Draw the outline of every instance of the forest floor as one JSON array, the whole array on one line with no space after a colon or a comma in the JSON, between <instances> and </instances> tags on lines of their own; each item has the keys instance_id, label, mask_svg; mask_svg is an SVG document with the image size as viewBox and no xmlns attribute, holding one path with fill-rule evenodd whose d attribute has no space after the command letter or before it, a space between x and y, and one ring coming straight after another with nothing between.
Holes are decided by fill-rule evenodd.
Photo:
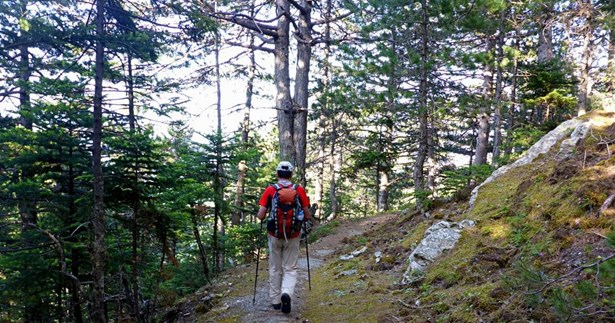
<instances>
[{"instance_id":1,"label":"forest floor","mask_svg":"<svg viewBox=\"0 0 615 323\"><path fill-rule=\"evenodd\" d=\"M309 290L308 271L308 266L305 246L302 242L299 263L299 271L295 294L292 300L292 309L289 314L285 314L278 310L273 310L268 294L268 260L266 256L262 257L259 264L255 302L253 305L254 291L254 283L256 264L242 266L228 270L220 277L218 283L208 291L195 294L193 298L185 300L172 316L162 320L168 322L311 322L309 318L322 311L321 304L313 305L320 297ZM310 273L313 288L320 270L331 259L337 260L343 246L347 245L350 240L377 226L389 221L395 222L399 216L392 214L382 214L376 216L343 221L329 234L308 245ZM209 299L212 293L217 294L219 299L209 308L205 309L198 304L203 304L203 299ZM312 297L312 302L308 302L308 297Z\"/></svg>"}]
</instances>

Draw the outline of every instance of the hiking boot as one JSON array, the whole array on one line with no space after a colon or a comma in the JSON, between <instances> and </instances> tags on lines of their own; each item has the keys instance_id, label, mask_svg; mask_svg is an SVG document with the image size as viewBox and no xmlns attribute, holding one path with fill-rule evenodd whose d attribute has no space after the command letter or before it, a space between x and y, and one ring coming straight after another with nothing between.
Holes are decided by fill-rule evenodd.
<instances>
[{"instance_id":1,"label":"hiking boot","mask_svg":"<svg viewBox=\"0 0 615 323\"><path fill-rule=\"evenodd\" d=\"M273 309L276 310L280 310L282 305L283 304L279 303L277 304L272 304Z\"/></svg>"},{"instance_id":2,"label":"hiking boot","mask_svg":"<svg viewBox=\"0 0 615 323\"><path fill-rule=\"evenodd\" d=\"M281 311L284 313L289 313L291 310L291 298L288 294L284 293L281 296Z\"/></svg>"}]
</instances>

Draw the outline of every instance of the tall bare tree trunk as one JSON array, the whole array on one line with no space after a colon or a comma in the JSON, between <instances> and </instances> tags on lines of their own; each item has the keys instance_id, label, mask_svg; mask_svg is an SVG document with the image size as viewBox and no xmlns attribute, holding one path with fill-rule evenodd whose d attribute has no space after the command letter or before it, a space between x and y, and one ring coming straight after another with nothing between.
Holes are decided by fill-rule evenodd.
<instances>
[{"instance_id":1,"label":"tall bare tree trunk","mask_svg":"<svg viewBox=\"0 0 615 323\"><path fill-rule=\"evenodd\" d=\"M219 240L218 233L223 236L224 232L224 224L222 220L222 204L224 200L223 179L222 146L222 126L221 103L221 81L219 56L220 52L220 39L217 34L214 53L215 55L216 90L217 88L216 96L217 125L216 140L216 172L214 180L214 187L216 194L214 201L214 217L213 240L215 268L217 273L222 270L224 258L222 251L219 245Z\"/></svg>"},{"instance_id":2,"label":"tall bare tree trunk","mask_svg":"<svg viewBox=\"0 0 615 323\"><path fill-rule=\"evenodd\" d=\"M609 34L608 58L607 69L607 77L606 92L611 94L611 105L614 105L610 109L615 109L615 27L611 27ZM615 11L611 14L615 15Z\"/></svg>"},{"instance_id":3,"label":"tall bare tree trunk","mask_svg":"<svg viewBox=\"0 0 615 323\"><path fill-rule=\"evenodd\" d=\"M593 42L592 38L593 32L593 10L591 2L587 0L578 0L577 2L579 6L579 14L585 18L585 22L581 27L581 34L583 38L582 53L581 63L579 73L579 97L577 109L578 117L586 113L589 107L589 96L592 90L591 69L591 63L593 56Z\"/></svg>"},{"instance_id":4,"label":"tall bare tree trunk","mask_svg":"<svg viewBox=\"0 0 615 323\"><path fill-rule=\"evenodd\" d=\"M423 0L421 2L422 16L420 36L421 46L420 51L421 60L419 69L419 105L418 109L419 129L418 149L414 167L413 175L416 205L417 209L424 212L425 198L424 193L426 188L425 186L424 165L427 157L428 143L428 96L428 72L427 68L428 60L428 32L427 1Z\"/></svg>"},{"instance_id":5,"label":"tall bare tree trunk","mask_svg":"<svg viewBox=\"0 0 615 323\"><path fill-rule=\"evenodd\" d=\"M201 261L203 268L203 273L206 280L208 283L210 280L210 274L208 261L207 252L203 244L198 226L197 213L197 208L193 207L190 212L193 232L199 251L199 257Z\"/></svg>"},{"instance_id":6,"label":"tall bare tree trunk","mask_svg":"<svg viewBox=\"0 0 615 323\"><path fill-rule=\"evenodd\" d=\"M389 203L388 199L389 195L388 186L390 185L388 172L385 169L381 168L378 173L378 193L377 208L378 212L382 212L387 211L389 207Z\"/></svg>"},{"instance_id":7,"label":"tall bare tree trunk","mask_svg":"<svg viewBox=\"0 0 615 323\"><path fill-rule=\"evenodd\" d=\"M519 60L518 56L519 48L519 31L518 27L515 27L514 45L515 53L513 59L513 67L511 85L511 97L510 99L511 103L508 111L507 118L506 138L505 153L506 155L510 155L513 149L512 144L513 135L513 131L515 126L515 116L517 105L517 95L518 73Z\"/></svg>"},{"instance_id":8,"label":"tall bare tree trunk","mask_svg":"<svg viewBox=\"0 0 615 323\"><path fill-rule=\"evenodd\" d=\"M248 146L250 127L250 116L254 91L255 72L256 70L255 53L253 48L254 44L254 34L250 30L249 41L249 55L250 65L248 69L248 78L246 90L246 102L244 108L244 116L242 124L241 148L243 152L246 152ZM230 221L233 226L240 225L242 221L245 221L243 214L244 208L245 179L247 174L248 169L245 160L240 160L238 167L238 172L236 184L235 210ZM250 4L250 16L254 16L254 0Z\"/></svg>"},{"instance_id":9,"label":"tall bare tree trunk","mask_svg":"<svg viewBox=\"0 0 615 323\"><path fill-rule=\"evenodd\" d=\"M438 169L437 165L436 154L436 127L434 123L435 121L433 115L433 109L430 108L430 112L428 118L428 129L427 144L427 160L426 164L427 172L426 189L430 191L435 198L437 192L436 181Z\"/></svg>"},{"instance_id":10,"label":"tall bare tree trunk","mask_svg":"<svg viewBox=\"0 0 615 323\"><path fill-rule=\"evenodd\" d=\"M492 96L493 70L492 62L488 62L485 67L483 86L483 97L484 99L479 111L479 126L477 134L476 146L474 160L474 165L479 165L486 164L487 162L488 143L490 128L489 118L490 119ZM489 53L493 50L494 44L493 38L489 35L486 45L486 52Z\"/></svg>"},{"instance_id":11,"label":"tall bare tree trunk","mask_svg":"<svg viewBox=\"0 0 615 323\"><path fill-rule=\"evenodd\" d=\"M493 148L492 153L492 166L498 167L501 151L501 145L502 141L501 136L502 120L503 98L503 71L502 62L504 58L504 45L505 47L504 38L504 24L506 17L506 10L502 10L499 17L499 24L498 33L496 41L496 79L494 101L494 118L493 122L494 126Z\"/></svg>"},{"instance_id":12,"label":"tall bare tree trunk","mask_svg":"<svg viewBox=\"0 0 615 323\"><path fill-rule=\"evenodd\" d=\"M324 54L322 71L323 93L323 98L320 117L319 115L317 134L318 132L318 149L317 174L315 192L315 198L314 202L318 205L316 212L313 216L320 219L322 212L322 203L324 196L324 174L326 155L326 133L327 117L330 112L329 91L331 78L330 71L331 39L331 17L332 5L331 0L326 0L325 11L325 20L326 20L324 32Z\"/></svg>"},{"instance_id":13,"label":"tall bare tree trunk","mask_svg":"<svg viewBox=\"0 0 615 323\"><path fill-rule=\"evenodd\" d=\"M19 125L29 130L33 130L33 123L30 84L30 78L32 74L32 69L30 65L30 50L28 44L28 36L26 30L20 29L20 42L22 43L19 47L19 79L20 83L19 88L19 110L20 114L19 121ZM36 207L36 203L33 198L28 196L28 194L17 194L18 206L23 232L30 230L32 225L36 225L38 221ZM32 175L28 168L23 168L20 174L15 171L15 178L21 178L21 180L28 180ZM28 0L20 0L21 12L27 12ZM37 309L26 309L26 315L30 315L36 317Z\"/></svg>"},{"instance_id":14,"label":"tall bare tree trunk","mask_svg":"<svg viewBox=\"0 0 615 323\"><path fill-rule=\"evenodd\" d=\"M105 240L104 197L104 184L101 158L102 160L102 119L104 55L104 11L106 0L97 0L96 5L97 10L96 19L96 33L97 37L95 51L95 85L93 107L92 160L94 180L93 186L94 200L94 205L91 223L92 233L91 253L92 259L93 290L92 295L93 303L91 317L92 321L98 323L106 322L105 313L104 291L105 287Z\"/></svg>"},{"instance_id":15,"label":"tall bare tree trunk","mask_svg":"<svg viewBox=\"0 0 615 323\"><path fill-rule=\"evenodd\" d=\"M138 223L139 203L140 195L138 190L139 172L138 156L133 156L133 170L132 187L133 193L131 226L132 236L132 268L131 272L132 290L132 312L131 314L134 320L138 321L140 318L140 304L139 297L140 293L139 282L139 231ZM127 86L128 109L129 129L131 136L134 136L136 132L136 121L134 95L134 82L132 60L132 55L128 52L127 59L128 76L126 80ZM136 151L138 154L138 147Z\"/></svg>"},{"instance_id":16,"label":"tall bare tree trunk","mask_svg":"<svg viewBox=\"0 0 615 323\"><path fill-rule=\"evenodd\" d=\"M553 43L553 26L552 28L553 20L553 4L547 1L542 4L542 8L538 12L538 19L537 23L538 27L538 46L537 50L538 62L544 63L550 61L554 58Z\"/></svg>"},{"instance_id":17,"label":"tall bare tree trunk","mask_svg":"<svg viewBox=\"0 0 615 323\"><path fill-rule=\"evenodd\" d=\"M297 21L298 33L297 38L297 60L295 77L294 102L297 106L294 110L295 111L293 133L297 170L295 172L298 176L302 185L306 185L305 169L306 161L307 132L308 99L309 95L308 90L312 43L311 30L311 19L312 1L301 0L299 2L303 10L299 10L299 15Z\"/></svg>"},{"instance_id":18,"label":"tall bare tree trunk","mask_svg":"<svg viewBox=\"0 0 615 323\"><path fill-rule=\"evenodd\" d=\"M274 78L276 89L276 105L278 124L280 151L280 159L296 163L296 155L294 147L294 109L290 89L289 62L289 43L290 5L288 0L276 0L276 13L279 18L278 20L274 48L275 59L274 66Z\"/></svg>"},{"instance_id":19,"label":"tall bare tree trunk","mask_svg":"<svg viewBox=\"0 0 615 323\"><path fill-rule=\"evenodd\" d=\"M338 217L340 212L340 205L338 199L337 192L340 172L343 160L343 153L341 145L337 146L338 136L338 131L341 121L336 120L336 118L342 118L342 116L336 116L336 113L332 113L331 145L330 150L330 170L331 178L329 192L329 197L331 206L331 210L330 214L327 218L328 222Z\"/></svg>"}]
</instances>

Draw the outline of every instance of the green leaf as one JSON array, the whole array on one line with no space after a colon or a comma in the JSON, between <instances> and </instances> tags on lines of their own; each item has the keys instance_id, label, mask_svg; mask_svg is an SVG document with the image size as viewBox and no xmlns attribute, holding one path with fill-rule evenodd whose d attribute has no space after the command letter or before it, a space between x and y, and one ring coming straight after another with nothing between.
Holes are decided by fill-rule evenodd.
<instances>
[{"instance_id":1,"label":"green leaf","mask_svg":"<svg viewBox=\"0 0 615 323\"><path fill-rule=\"evenodd\" d=\"M20 17L19 22L20 29L26 32L28 32L30 30L30 26L31 26L28 20L24 19L25 18L21 18Z\"/></svg>"}]
</instances>

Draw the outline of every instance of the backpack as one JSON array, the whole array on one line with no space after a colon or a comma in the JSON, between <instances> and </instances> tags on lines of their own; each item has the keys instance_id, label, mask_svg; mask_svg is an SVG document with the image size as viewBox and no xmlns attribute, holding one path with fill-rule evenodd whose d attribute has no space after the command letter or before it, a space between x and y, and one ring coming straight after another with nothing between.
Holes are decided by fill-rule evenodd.
<instances>
[{"instance_id":1,"label":"backpack","mask_svg":"<svg viewBox=\"0 0 615 323\"><path fill-rule=\"evenodd\" d=\"M303 221L303 213L302 208L297 191L298 184L293 184L286 186L279 184L274 184L273 186L276 191L272 197L270 215L267 224L267 229L269 233L277 238L293 238L300 233L301 228Z\"/></svg>"}]
</instances>

